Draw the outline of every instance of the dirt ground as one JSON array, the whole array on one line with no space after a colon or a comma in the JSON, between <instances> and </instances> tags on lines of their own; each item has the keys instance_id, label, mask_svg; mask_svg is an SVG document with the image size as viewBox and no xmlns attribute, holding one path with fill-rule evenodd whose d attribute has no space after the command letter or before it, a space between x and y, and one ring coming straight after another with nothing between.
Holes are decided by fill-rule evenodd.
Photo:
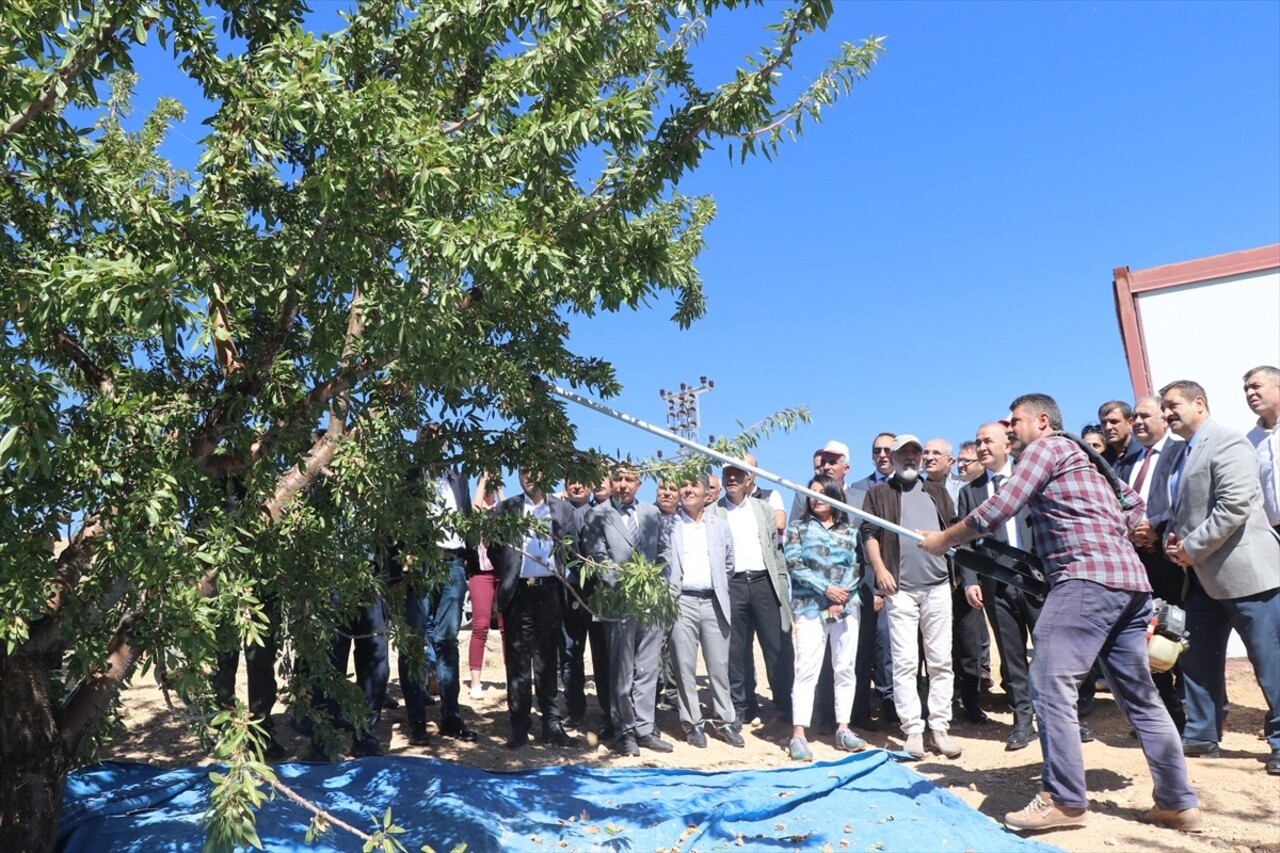
<instances>
[{"instance_id":1,"label":"dirt ground","mask_svg":"<svg viewBox=\"0 0 1280 853\"><path fill-rule=\"evenodd\" d=\"M1151 782L1142 754L1118 708L1107 693L1099 691L1096 712L1088 719L1098 739L1083 745L1092 805L1086 827L1039 834L1038 839L1071 851L1129 850L1152 851L1200 851L1229 850L1280 853L1280 777L1266 775L1262 764L1269 752L1261 736L1265 704L1247 661L1231 661L1227 672L1232 707L1219 759L1188 759L1191 783L1199 793L1207 824L1204 834L1187 835L1142 824L1137 818L1152 805ZM388 711L376 733L390 755L424 755L502 772L571 763L708 769L771 768L790 763L784 749L791 727L769 717L745 729L746 749L739 751L712 737L708 749L696 749L679 738L680 724L675 710L658 712L658 726L677 747L666 755L645 751L637 758L617 758L589 732L602 722L593 695L588 696L588 715L580 748L556 748L535 743L515 752L502 745L508 733L500 641L495 631L488 640L482 699L470 700L464 687L461 699L465 719L482 734L478 743L467 744L436 736L429 747L410 747L400 730L404 708ZM1024 806L1039 788L1040 752L1038 742L1015 754L1003 750L1012 717L997 686L983 701L992 723L980 726L959 722L951 729L965 749L956 761L934 756L913 764L913 768L993 820ZM125 733L104 752L103 758L175 766L206 761L196 740L166 706L161 692L148 677L124 691ZM294 756L304 754L308 743L290 728L284 708L278 706L274 721L281 740ZM809 730L816 760L839 759L829 733ZM902 749L900 731L861 732L873 748ZM464 664L469 633L460 636ZM398 699L400 691L393 676L390 694ZM773 706L761 696L761 709Z\"/></svg>"}]
</instances>

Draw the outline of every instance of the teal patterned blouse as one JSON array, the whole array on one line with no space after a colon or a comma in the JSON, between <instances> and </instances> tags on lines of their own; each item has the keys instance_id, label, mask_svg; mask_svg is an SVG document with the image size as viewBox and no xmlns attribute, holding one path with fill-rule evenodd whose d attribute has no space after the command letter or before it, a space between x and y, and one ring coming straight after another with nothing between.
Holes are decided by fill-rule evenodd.
<instances>
[{"instance_id":1,"label":"teal patterned blouse","mask_svg":"<svg viewBox=\"0 0 1280 853\"><path fill-rule=\"evenodd\" d=\"M861 605L857 587L861 579L855 557L856 529L847 523L837 523L828 529L815 519L796 519L787 525L784 552L786 565L791 578L791 604L794 617L816 618L831 604L824 593L828 586L840 587L849 591L850 595L845 607L846 614Z\"/></svg>"}]
</instances>

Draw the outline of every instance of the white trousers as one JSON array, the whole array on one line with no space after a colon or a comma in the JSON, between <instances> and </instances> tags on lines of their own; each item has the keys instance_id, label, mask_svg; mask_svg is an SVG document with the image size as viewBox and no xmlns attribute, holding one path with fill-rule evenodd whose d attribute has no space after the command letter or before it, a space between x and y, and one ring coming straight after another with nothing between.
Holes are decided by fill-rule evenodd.
<instances>
[{"instance_id":1,"label":"white trousers","mask_svg":"<svg viewBox=\"0 0 1280 853\"><path fill-rule=\"evenodd\" d=\"M827 623L817 616L796 617L792 628L795 650L795 670L792 695L792 724L808 727L811 722L816 686L822 665L825 643L830 645L834 679L834 708L836 720L846 722L850 719L856 686L855 672L860 622L860 608L854 607L846 618Z\"/></svg>"},{"instance_id":2,"label":"white trousers","mask_svg":"<svg viewBox=\"0 0 1280 853\"><path fill-rule=\"evenodd\" d=\"M954 686L952 655L952 635L953 607L950 583L943 582L923 589L901 590L886 598L893 671L893 699L904 733L908 735L922 733L925 729L918 689L919 648L917 637L922 635L926 667L929 679L928 708L928 728L945 733L949 727Z\"/></svg>"}]
</instances>

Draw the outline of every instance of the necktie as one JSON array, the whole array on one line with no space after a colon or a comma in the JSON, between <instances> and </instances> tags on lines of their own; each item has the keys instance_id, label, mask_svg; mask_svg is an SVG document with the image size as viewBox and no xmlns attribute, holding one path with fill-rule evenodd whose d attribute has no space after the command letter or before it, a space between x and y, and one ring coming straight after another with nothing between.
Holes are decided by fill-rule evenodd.
<instances>
[{"instance_id":1,"label":"necktie","mask_svg":"<svg viewBox=\"0 0 1280 853\"><path fill-rule=\"evenodd\" d=\"M1171 507L1176 506L1177 502L1178 489L1182 469L1187 457L1190 452L1190 448L1186 448L1178 458L1170 475L1169 482L1169 499Z\"/></svg>"},{"instance_id":2,"label":"necktie","mask_svg":"<svg viewBox=\"0 0 1280 853\"><path fill-rule=\"evenodd\" d=\"M635 509L634 504L623 509L623 514L624 522L631 537L634 540L638 538L638 525L635 516Z\"/></svg>"},{"instance_id":3,"label":"necktie","mask_svg":"<svg viewBox=\"0 0 1280 853\"><path fill-rule=\"evenodd\" d=\"M1018 547L1022 546L1021 536L1016 517L1006 522L1006 527L1005 531L1008 544ZM994 474L991 478L994 490L997 494L1008 477L1003 474Z\"/></svg>"},{"instance_id":4,"label":"necktie","mask_svg":"<svg viewBox=\"0 0 1280 853\"><path fill-rule=\"evenodd\" d=\"M1133 485L1133 490L1141 495L1143 486L1145 482L1151 463L1157 452L1154 448L1149 448L1146 453Z\"/></svg>"}]
</instances>

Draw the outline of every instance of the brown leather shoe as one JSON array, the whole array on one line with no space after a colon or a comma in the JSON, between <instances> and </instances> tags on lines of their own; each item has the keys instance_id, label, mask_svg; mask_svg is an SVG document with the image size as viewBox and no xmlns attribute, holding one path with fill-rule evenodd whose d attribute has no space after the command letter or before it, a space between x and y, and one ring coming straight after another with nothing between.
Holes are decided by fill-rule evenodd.
<instances>
[{"instance_id":1,"label":"brown leather shoe","mask_svg":"<svg viewBox=\"0 0 1280 853\"><path fill-rule=\"evenodd\" d=\"M1154 807L1143 814L1141 818L1144 823L1159 825L1185 833L1195 833L1202 832L1204 828L1203 816L1201 810L1197 807L1180 810L1167 810Z\"/></svg>"},{"instance_id":2,"label":"brown leather shoe","mask_svg":"<svg viewBox=\"0 0 1280 853\"><path fill-rule=\"evenodd\" d=\"M1053 802L1048 794L1041 792L1023 810L1007 813L1004 817L1004 822L1007 827L1018 830L1039 830L1083 826L1087 821L1088 814L1086 809L1062 807Z\"/></svg>"}]
</instances>

